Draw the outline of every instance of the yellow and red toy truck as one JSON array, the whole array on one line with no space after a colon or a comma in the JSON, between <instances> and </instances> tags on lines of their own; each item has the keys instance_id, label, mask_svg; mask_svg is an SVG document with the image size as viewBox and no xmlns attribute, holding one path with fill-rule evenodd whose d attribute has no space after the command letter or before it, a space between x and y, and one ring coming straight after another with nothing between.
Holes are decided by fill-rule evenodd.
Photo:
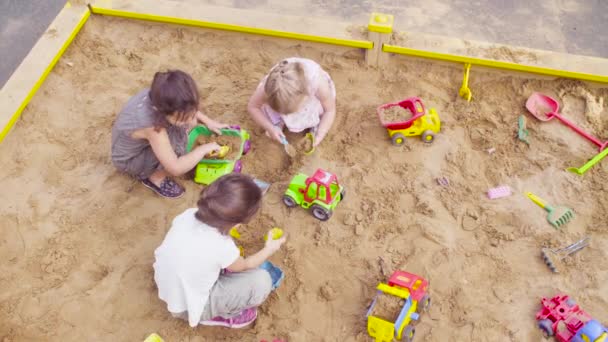
<instances>
[{"instance_id":1,"label":"yellow and red toy truck","mask_svg":"<svg viewBox=\"0 0 608 342\"><path fill-rule=\"evenodd\" d=\"M389 279L388 284L380 283L377 287L377 293L366 314L368 334L375 339L376 342L391 342L394 338L406 342L412 342L415 334L415 327L409 323L418 320L422 312L428 310L431 303L431 299L427 291L428 283L425 279L416 275L403 271L395 271ZM402 300L402 306L395 321L389 321L372 314L377 303L378 297L383 295L388 295L397 297Z\"/></svg>"},{"instance_id":2,"label":"yellow and red toy truck","mask_svg":"<svg viewBox=\"0 0 608 342\"><path fill-rule=\"evenodd\" d=\"M377 114L381 123L387 130L393 144L397 146L401 145L405 143L405 137L420 136L425 143L433 143L436 133L439 133L441 124L438 114L434 108L430 108L427 114L421 99L417 97L411 97L401 101L382 105L377 108ZM411 113L411 117L403 121L386 121L384 112L393 107L399 107Z\"/></svg>"}]
</instances>

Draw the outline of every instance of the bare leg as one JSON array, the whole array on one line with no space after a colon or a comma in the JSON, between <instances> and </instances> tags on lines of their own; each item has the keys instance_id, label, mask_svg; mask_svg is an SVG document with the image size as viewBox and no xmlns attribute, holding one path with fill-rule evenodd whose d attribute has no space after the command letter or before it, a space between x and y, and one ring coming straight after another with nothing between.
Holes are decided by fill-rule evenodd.
<instances>
[{"instance_id":1,"label":"bare leg","mask_svg":"<svg viewBox=\"0 0 608 342\"><path fill-rule=\"evenodd\" d=\"M157 169L156 171L149 176L149 180L155 185L158 187L162 186L161 185L161 182L169 175L162 169Z\"/></svg>"}]
</instances>

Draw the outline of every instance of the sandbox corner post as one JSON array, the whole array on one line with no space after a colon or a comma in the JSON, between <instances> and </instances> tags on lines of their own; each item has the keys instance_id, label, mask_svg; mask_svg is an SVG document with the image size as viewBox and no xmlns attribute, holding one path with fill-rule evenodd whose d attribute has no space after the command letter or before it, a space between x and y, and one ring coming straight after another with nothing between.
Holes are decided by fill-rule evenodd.
<instances>
[{"instance_id":1,"label":"sandbox corner post","mask_svg":"<svg viewBox=\"0 0 608 342\"><path fill-rule=\"evenodd\" d=\"M384 59L382 52L383 44L389 42L392 33L394 20L393 15L373 12L371 15L368 25L368 39L374 43L373 48L366 50L366 55L365 57L367 65L377 66L382 63Z\"/></svg>"}]
</instances>

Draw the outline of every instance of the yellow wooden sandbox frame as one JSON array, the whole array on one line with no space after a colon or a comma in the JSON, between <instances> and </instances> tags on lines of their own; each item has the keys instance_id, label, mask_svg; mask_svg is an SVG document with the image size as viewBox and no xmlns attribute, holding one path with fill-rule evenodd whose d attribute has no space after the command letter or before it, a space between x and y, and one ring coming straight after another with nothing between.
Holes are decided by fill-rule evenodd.
<instances>
[{"instance_id":1,"label":"yellow wooden sandbox frame","mask_svg":"<svg viewBox=\"0 0 608 342\"><path fill-rule=\"evenodd\" d=\"M349 32L353 26L345 23L331 22L313 18L297 17L220 7L199 5L163 0L98 0L88 6L72 6L69 1L0 91L0 142L4 139L27 105L67 48L79 32L91 14L103 15L247 33L315 42L365 49L367 63L373 65L382 64L383 59L390 53L465 64L464 82L460 89L460 95L470 101L471 93L467 83L471 65L492 68L603 83L608 83L608 75L603 75L565 70L561 65L557 68L522 64L467 56L455 53L436 52L429 49L388 45L392 34L393 16L373 12L368 27L367 40L354 39ZM593 65L592 71L600 70L604 72L608 70L608 60L583 56L568 55L573 63L579 65ZM564 55L558 53L542 52L546 55Z\"/></svg>"}]
</instances>

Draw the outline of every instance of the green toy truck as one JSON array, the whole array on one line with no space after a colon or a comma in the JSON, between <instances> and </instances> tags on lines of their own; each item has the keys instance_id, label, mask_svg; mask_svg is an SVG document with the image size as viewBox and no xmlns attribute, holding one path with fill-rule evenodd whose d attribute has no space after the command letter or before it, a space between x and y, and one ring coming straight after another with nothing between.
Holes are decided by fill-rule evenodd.
<instances>
[{"instance_id":1,"label":"green toy truck","mask_svg":"<svg viewBox=\"0 0 608 342\"><path fill-rule=\"evenodd\" d=\"M286 206L291 208L299 205L306 209L311 209L312 215L323 222L329 219L338 203L344 199L345 194L345 190L338 182L336 175L318 168L312 177L308 177L304 174L298 174L291 180L290 184L283 197L283 201Z\"/></svg>"},{"instance_id":2,"label":"green toy truck","mask_svg":"<svg viewBox=\"0 0 608 342\"><path fill-rule=\"evenodd\" d=\"M241 138L240 150L236 158L232 160L222 159L204 159L200 161L196 168L194 181L197 183L208 185L220 177L233 172L241 172L242 168L242 162L240 159L243 155L247 154L251 148L250 134L238 126L231 126L229 129L221 129L222 135L232 136L236 136ZM210 136L214 133L205 126L197 126L190 131L188 138L187 152L191 151L198 137L202 135L206 136Z\"/></svg>"}]
</instances>

